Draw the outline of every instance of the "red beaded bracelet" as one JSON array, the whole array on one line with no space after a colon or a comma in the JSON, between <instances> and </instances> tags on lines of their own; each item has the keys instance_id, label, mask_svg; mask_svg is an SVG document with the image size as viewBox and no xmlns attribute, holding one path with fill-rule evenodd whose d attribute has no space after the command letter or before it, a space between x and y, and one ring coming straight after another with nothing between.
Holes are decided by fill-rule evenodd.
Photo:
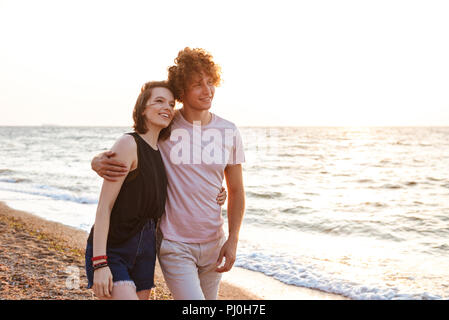
<instances>
[{"instance_id":1,"label":"red beaded bracelet","mask_svg":"<svg viewBox=\"0 0 449 320\"><path fill-rule=\"evenodd\" d=\"M106 255L104 256L98 256L94 257L90 260L92 260L92 262L100 260L107 260L107 256Z\"/></svg>"}]
</instances>

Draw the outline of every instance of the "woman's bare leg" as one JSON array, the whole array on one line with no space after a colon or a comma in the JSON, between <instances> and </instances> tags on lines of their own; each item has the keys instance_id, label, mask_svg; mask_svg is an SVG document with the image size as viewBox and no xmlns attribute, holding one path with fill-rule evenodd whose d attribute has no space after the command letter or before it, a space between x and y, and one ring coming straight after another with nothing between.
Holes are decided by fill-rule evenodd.
<instances>
[{"instance_id":1,"label":"woman's bare leg","mask_svg":"<svg viewBox=\"0 0 449 320\"><path fill-rule=\"evenodd\" d=\"M138 300L139 298L137 294L136 295L136 290L134 286L127 284L121 284L119 285L114 285L112 290L112 294L110 298L104 297L100 297L100 300Z\"/></svg>"},{"instance_id":2,"label":"woman's bare leg","mask_svg":"<svg viewBox=\"0 0 449 320\"><path fill-rule=\"evenodd\" d=\"M149 300L150 295L151 293L151 289L147 290L144 290L137 292L137 297L138 295L139 300Z\"/></svg>"}]
</instances>

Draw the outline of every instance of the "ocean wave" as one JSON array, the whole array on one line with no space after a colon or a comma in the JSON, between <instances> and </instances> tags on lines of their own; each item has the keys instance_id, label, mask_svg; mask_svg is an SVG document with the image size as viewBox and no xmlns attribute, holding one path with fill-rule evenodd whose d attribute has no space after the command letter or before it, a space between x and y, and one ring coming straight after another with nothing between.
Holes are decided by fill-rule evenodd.
<instances>
[{"instance_id":1,"label":"ocean wave","mask_svg":"<svg viewBox=\"0 0 449 320\"><path fill-rule=\"evenodd\" d=\"M289 259L261 252L254 252L248 253L242 252L237 254L235 266L262 273L266 275L274 278L286 284L320 290L325 292L339 294L353 299L362 300L385 300L402 299L407 300L438 299L442 299L440 295L435 295L424 292L417 293L403 292L399 288L383 286L380 284L376 286L353 282L323 273L318 272L312 265L301 265Z\"/></svg>"},{"instance_id":2,"label":"ocean wave","mask_svg":"<svg viewBox=\"0 0 449 320\"><path fill-rule=\"evenodd\" d=\"M292 153L280 153L279 152L278 157L283 158L288 157L286 158L295 157L305 157L309 156L308 154L304 154L300 153L296 154Z\"/></svg>"},{"instance_id":3,"label":"ocean wave","mask_svg":"<svg viewBox=\"0 0 449 320\"><path fill-rule=\"evenodd\" d=\"M0 182L13 183L32 182L31 181L31 180L24 178L2 178L1 180L0 178Z\"/></svg>"},{"instance_id":4,"label":"ocean wave","mask_svg":"<svg viewBox=\"0 0 449 320\"><path fill-rule=\"evenodd\" d=\"M383 222L375 220L338 220L314 218L314 212L312 208L289 208L290 213L283 210L275 211L268 211L260 209L248 209L245 218L245 223L254 226L265 226L270 225L270 227L276 230L286 230L311 234L341 237L357 237L398 243L404 241L408 235L407 232L401 237L396 229L385 228ZM305 214L310 215L308 219L304 219ZM279 217L278 219L273 219L274 216ZM398 231L407 231L402 229Z\"/></svg>"},{"instance_id":5,"label":"ocean wave","mask_svg":"<svg viewBox=\"0 0 449 320\"><path fill-rule=\"evenodd\" d=\"M74 202L82 204L94 204L98 203L98 199L94 197L86 196L79 196L65 190L63 190L49 186L43 185L29 185L25 187L19 188L15 187L17 184L11 184L11 186L6 186L0 185L0 190L25 194L36 196L41 196L55 200L58 200Z\"/></svg>"},{"instance_id":6,"label":"ocean wave","mask_svg":"<svg viewBox=\"0 0 449 320\"><path fill-rule=\"evenodd\" d=\"M319 193L309 192L304 192L304 195L317 196L321 195Z\"/></svg>"},{"instance_id":7,"label":"ocean wave","mask_svg":"<svg viewBox=\"0 0 449 320\"><path fill-rule=\"evenodd\" d=\"M442 253L446 254L448 252L449 248L449 244L447 243L442 243L444 244L434 245L432 248L437 250L441 252Z\"/></svg>"},{"instance_id":8,"label":"ocean wave","mask_svg":"<svg viewBox=\"0 0 449 320\"><path fill-rule=\"evenodd\" d=\"M383 185L379 188L388 189L399 189L404 188L401 185L397 184L385 184Z\"/></svg>"},{"instance_id":9,"label":"ocean wave","mask_svg":"<svg viewBox=\"0 0 449 320\"><path fill-rule=\"evenodd\" d=\"M368 186L368 188L373 189L389 189L393 190L398 189L403 189L407 187L414 187L418 185L419 183L415 181L405 181L407 182L395 183L386 183L382 185L372 186Z\"/></svg>"},{"instance_id":10,"label":"ocean wave","mask_svg":"<svg viewBox=\"0 0 449 320\"><path fill-rule=\"evenodd\" d=\"M373 183L374 181L370 179L358 179L360 180L356 180L356 182L361 183Z\"/></svg>"},{"instance_id":11,"label":"ocean wave","mask_svg":"<svg viewBox=\"0 0 449 320\"><path fill-rule=\"evenodd\" d=\"M380 227L384 224L382 222L372 221L359 221L353 220L351 221L343 221L336 223L329 223L313 224L309 225L309 230L329 235L340 236L363 237L381 240L385 241L400 242L405 239L401 238L396 234L385 228L381 229Z\"/></svg>"},{"instance_id":12,"label":"ocean wave","mask_svg":"<svg viewBox=\"0 0 449 320\"><path fill-rule=\"evenodd\" d=\"M246 195L249 197L268 199L278 198L284 195L280 192L260 192L246 191Z\"/></svg>"},{"instance_id":13,"label":"ocean wave","mask_svg":"<svg viewBox=\"0 0 449 320\"><path fill-rule=\"evenodd\" d=\"M286 213L291 214L291 213L295 214L300 213L305 213L304 210L310 210L313 208L301 206L294 206L296 207L285 208L287 209L283 209L279 210L283 213Z\"/></svg>"},{"instance_id":14,"label":"ocean wave","mask_svg":"<svg viewBox=\"0 0 449 320\"><path fill-rule=\"evenodd\" d=\"M403 142L402 141L398 141L394 143L391 144L394 145L408 146L412 146L412 144Z\"/></svg>"},{"instance_id":15,"label":"ocean wave","mask_svg":"<svg viewBox=\"0 0 449 320\"><path fill-rule=\"evenodd\" d=\"M435 182L439 182L445 180L442 178L437 178L431 177L427 177L427 180Z\"/></svg>"},{"instance_id":16,"label":"ocean wave","mask_svg":"<svg viewBox=\"0 0 449 320\"><path fill-rule=\"evenodd\" d=\"M388 207L388 204L381 202L366 202L362 204L364 205L371 206L379 208L384 207Z\"/></svg>"},{"instance_id":17,"label":"ocean wave","mask_svg":"<svg viewBox=\"0 0 449 320\"><path fill-rule=\"evenodd\" d=\"M8 174L14 174L12 173L16 172L10 169L0 169L0 174L6 174L10 175Z\"/></svg>"}]
</instances>

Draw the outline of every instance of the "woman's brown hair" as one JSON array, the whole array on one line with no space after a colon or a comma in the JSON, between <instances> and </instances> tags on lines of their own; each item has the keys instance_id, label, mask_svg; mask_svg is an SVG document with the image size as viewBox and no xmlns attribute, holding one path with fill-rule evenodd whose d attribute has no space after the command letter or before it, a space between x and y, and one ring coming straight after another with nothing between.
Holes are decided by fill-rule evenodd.
<instances>
[{"instance_id":1,"label":"woman's brown hair","mask_svg":"<svg viewBox=\"0 0 449 320\"><path fill-rule=\"evenodd\" d=\"M182 95L188 84L193 76L202 72L208 75L212 80L214 86L218 86L221 81L221 70L220 66L214 63L212 55L205 50L200 48L192 49L187 47L179 52L177 57L174 61L175 65L168 68L168 81L173 90L173 92L175 99L182 102Z\"/></svg>"},{"instance_id":2,"label":"woman's brown hair","mask_svg":"<svg viewBox=\"0 0 449 320\"><path fill-rule=\"evenodd\" d=\"M145 119L143 115L147 103L151 96L152 89L157 88L165 88L169 90L173 93L173 89L172 88L167 81L151 81L146 83L142 86L141 91L137 99L135 106L133 110L133 117L134 123L133 127L136 132L143 134L147 132L148 130ZM158 139L163 140L167 139L170 135L172 121L169 126L162 129L159 135Z\"/></svg>"}]
</instances>

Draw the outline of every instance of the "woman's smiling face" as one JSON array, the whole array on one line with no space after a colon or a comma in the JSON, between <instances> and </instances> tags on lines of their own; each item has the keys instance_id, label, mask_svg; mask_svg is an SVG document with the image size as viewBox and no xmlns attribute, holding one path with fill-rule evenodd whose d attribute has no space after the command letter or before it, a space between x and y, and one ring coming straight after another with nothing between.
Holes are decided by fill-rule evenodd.
<instances>
[{"instance_id":1,"label":"woman's smiling face","mask_svg":"<svg viewBox=\"0 0 449 320\"><path fill-rule=\"evenodd\" d=\"M147 125L157 126L163 128L167 127L170 123L173 118L174 112L175 102L174 97L172 92L166 88L160 87L156 87L152 89L151 95L146 104L146 107L143 113L146 119Z\"/></svg>"}]
</instances>

